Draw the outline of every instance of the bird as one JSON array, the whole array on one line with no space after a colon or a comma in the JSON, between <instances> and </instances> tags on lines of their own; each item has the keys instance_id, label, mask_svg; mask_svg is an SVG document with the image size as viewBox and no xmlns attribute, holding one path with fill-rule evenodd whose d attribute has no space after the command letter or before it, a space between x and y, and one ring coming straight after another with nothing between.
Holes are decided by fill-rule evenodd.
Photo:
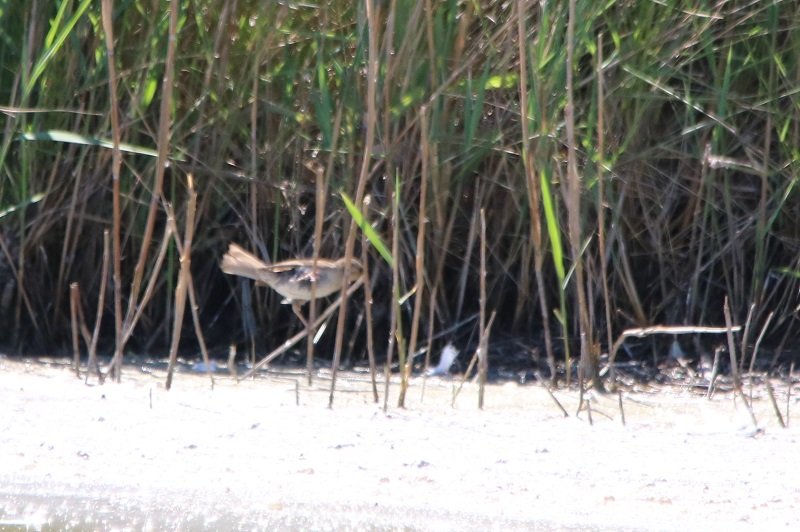
<instances>
[{"instance_id":1,"label":"bird","mask_svg":"<svg viewBox=\"0 0 800 532\"><path fill-rule=\"evenodd\" d=\"M323 298L340 290L343 283L346 262L345 258L333 259L317 258L315 269L313 259L295 259L272 263L267 263L235 243L231 243L219 266L224 273L253 279L259 284L269 286L279 294L285 298L285 302L291 303L294 312L306 327L307 322L300 310L301 304L312 299L312 282L316 281L313 293L314 298ZM362 275L363 267L357 259L351 258L348 285L354 282Z\"/></svg>"}]
</instances>

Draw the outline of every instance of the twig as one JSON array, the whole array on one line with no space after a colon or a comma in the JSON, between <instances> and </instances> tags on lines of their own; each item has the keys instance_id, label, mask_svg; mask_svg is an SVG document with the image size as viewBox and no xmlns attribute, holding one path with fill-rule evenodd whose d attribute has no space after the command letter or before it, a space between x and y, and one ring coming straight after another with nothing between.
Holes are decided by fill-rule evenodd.
<instances>
[{"instance_id":1,"label":"twig","mask_svg":"<svg viewBox=\"0 0 800 532\"><path fill-rule=\"evenodd\" d=\"M119 381L121 374L121 365L124 348L124 344L121 285L121 227L120 182L121 156L120 146L121 136L119 120L119 108L117 90L117 78L115 60L113 24L112 20L113 10L111 0L103 0L101 6L101 15L106 47L110 105L109 110L111 123L113 144L112 157L112 216L114 267L113 280L114 286L115 332L115 351L111 366L112 377ZM146 234L142 246L148 246L151 234Z\"/></svg>"},{"instance_id":2,"label":"twig","mask_svg":"<svg viewBox=\"0 0 800 532\"><path fill-rule=\"evenodd\" d=\"M721 327L695 326L662 326L660 325L641 328L633 328L623 331L614 343L611 350L608 363L609 375L612 382L615 380L614 360L619 349L627 338L634 337L641 338L656 334L698 334L703 333L714 334L727 333L728 331L737 332L741 330L741 326Z\"/></svg>"},{"instance_id":3,"label":"twig","mask_svg":"<svg viewBox=\"0 0 800 532\"><path fill-rule=\"evenodd\" d=\"M769 379L768 373L765 377L765 383L769 398L775 414L782 428L786 428L787 426L782 416L779 408Z\"/></svg>"},{"instance_id":4,"label":"twig","mask_svg":"<svg viewBox=\"0 0 800 532\"><path fill-rule=\"evenodd\" d=\"M188 292L196 333L203 355L206 371L210 379L213 390L214 381L206 348L197 312L191 273L191 254L195 223L197 196L193 182L193 178L191 174L187 176L189 194L185 219L184 238L182 243L178 237L178 230L174 213L171 207L164 201L164 206L168 213L168 223L173 226L173 234L180 256L180 267L177 285L175 291L175 309L173 325L173 335L171 344L166 384L166 390L170 389L175 365L177 358L177 351L180 339L185 310L186 298Z\"/></svg>"},{"instance_id":5,"label":"twig","mask_svg":"<svg viewBox=\"0 0 800 532\"><path fill-rule=\"evenodd\" d=\"M427 107L423 105L420 110L420 143L422 148L418 220L415 263L415 296L408 347L408 354L405 367L400 369L404 374L403 382L404 386L401 390L401 395L405 396L406 391L413 364L413 358L410 354L416 352L425 283L425 247L427 192L427 186L430 160L430 146L428 140L429 133L427 115Z\"/></svg>"},{"instance_id":6,"label":"twig","mask_svg":"<svg viewBox=\"0 0 800 532\"><path fill-rule=\"evenodd\" d=\"M522 140L521 144L528 197L528 215L530 219L530 239L532 244L534 257L534 269L540 310L551 383L555 384L557 380L557 372L553 350L549 319L550 313L547 298L547 290L543 289L544 285L542 269L544 259L541 212L541 185L533 161L530 143L531 137L528 98L529 85L527 86L529 78L527 71L528 44L525 12L527 3L522 0L517 0L516 5L518 55L519 59L519 105Z\"/></svg>"},{"instance_id":7,"label":"twig","mask_svg":"<svg viewBox=\"0 0 800 532\"><path fill-rule=\"evenodd\" d=\"M362 260L363 270L366 323L367 349L374 403L379 403L379 397L377 389L376 365L374 349L374 336L372 316L372 283L370 277L368 260L366 236L362 232Z\"/></svg>"},{"instance_id":8,"label":"twig","mask_svg":"<svg viewBox=\"0 0 800 532\"><path fill-rule=\"evenodd\" d=\"M617 390L618 396L618 402L621 418L622 425L625 426L626 424L625 415L623 405L622 394L621 390Z\"/></svg>"},{"instance_id":9,"label":"twig","mask_svg":"<svg viewBox=\"0 0 800 532\"><path fill-rule=\"evenodd\" d=\"M378 81L378 31L379 22L376 17L372 3L368 2L366 6L366 12L368 35L367 92L366 100L367 110L364 152L355 195L355 204L361 208L364 196L369 173L369 166L374 144L375 126L377 122L376 103L376 89ZM328 407L332 408L333 404L336 378L342 351L343 339L346 322L347 299L350 292L346 285L349 280L357 227L356 221L351 218L345 246L345 263L341 294L342 305L338 316L333 358L331 368L331 383Z\"/></svg>"},{"instance_id":10,"label":"twig","mask_svg":"<svg viewBox=\"0 0 800 532\"><path fill-rule=\"evenodd\" d=\"M292 337L288 339L280 346L267 355L250 369L241 376L237 378L237 383L249 377L273 360L285 352L301 340L307 336L307 329L303 329ZM330 317L337 308L341 305L343 298L339 297L336 301L329 306L317 319L313 326L314 329L318 328L322 323ZM348 296L356 291L364 281L360 279L353 283L346 292Z\"/></svg>"},{"instance_id":11,"label":"twig","mask_svg":"<svg viewBox=\"0 0 800 532\"><path fill-rule=\"evenodd\" d=\"M747 399L742 390L741 383L739 377L733 336L730 311L728 298L726 295L723 305L723 310L727 328L728 329L727 336L730 355L731 372L735 394L739 396L749 413L754 427L758 427L757 421L751 404Z\"/></svg>"},{"instance_id":12,"label":"twig","mask_svg":"<svg viewBox=\"0 0 800 532\"><path fill-rule=\"evenodd\" d=\"M123 346L127 343L147 304L154 293L157 280L157 276L154 272L150 277L140 302L130 320L126 320L123 329L122 340L123 338ZM169 247L169 242L173 232L173 226L168 223L165 226L160 249L153 268L153 272L160 271L166 256L166 253Z\"/></svg>"},{"instance_id":13,"label":"twig","mask_svg":"<svg viewBox=\"0 0 800 532\"><path fill-rule=\"evenodd\" d=\"M790 365L786 403L786 427L788 428L790 424L790 403L792 392L792 386L793 384L792 377L794 369L794 361Z\"/></svg>"},{"instance_id":14,"label":"twig","mask_svg":"<svg viewBox=\"0 0 800 532\"><path fill-rule=\"evenodd\" d=\"M90 368L94 367L97 373L99 381L103 382L104 376L100 370L97 355L97 345L99 338L101 323L105 308L104 304L107 284L110 258L111 253L109 239L109 232L105 229L103 237L103 261L102 265L100 286L97 305L96 317L94 329L92 335L91 342L88 347L87 374L87 380Z\"/></svg>"},{"instance_id":15,"label":"twig","mask_svg":"<svg viewBox=\"0 0 800 532\"><path fill-rule=\"evenodd\" d=\"M585 401L587 410L588 418L591 427L592 425L593 427L593 420L591 406L591 401L592 400L588 399Z\"/></svg>"},{"instance_id":16,"label":"twig","mask_svg":"<svg viewBox=\"0 0 800 532\"><path fill-rule=\"evenodd\" d=\"M488 350L489 338L494 320L496 316L496 311L493 311L487 324L483 335L480 341L478 350L476 352L478 359L479 393L479 399L478 408L483 409L484 404L485 386L488 376Z\"/></svg>"},{"instance_id":17,"label":"twig","mask_svg":"<svg viewBox=\"0 0 800 532\"><path fill-rule=\"evenodd\" d=\"M75 310L75 325L80 332L88 351L87 371L84 383L88 383L89 376L91 372L91 368L94 367L97 373L99 382L104 382L104 376L97 361L96 352L93 351L91 334L89 332L80 302L80 293L78 283L72 283L70 287L71 293L71 305Z\"/></svg>"},{"instance_id":18,"label":"twig","mask_svg":"<svg viewBox=\"0 0 800 532\"><path fill-rule=\"evenodd\" d=\"M326 197L325 172L322 166L313 161L309 161L304 165L315 174L315 218L312 263L311 288L311 297L309 303L309 316L306 322L307 331L306 362L307 377L308 385L312 386L314 370L314 330L313 325L316 320L317 308L316 293L317 265L319 257L325 211Z\"/></svg>"},{"instance_id":19,"label":"twig","mask_svg":"<svg viewBox=\"0 0 800 532\"><path fill-rule=\"evenodd\" d=\"M740 348L741 356L739 363L739 373L742 374L744 362L747 344L747 340L749 336L750 328L754 311L756 306L755 303L752 303L749 309L745 324L744 330L742 336L741 344Z\"/></svg>"},{"instance_id":20,"label":"twig","mask_svg":"<svg viewBox=\"0 0 800 532\"><path fill-rule=\"evenodd\" d=\"M488 369L488 353L486 352L488 342L486 328L486 232L485 211L482 207L480 210L480 249L479 254L480 258L479 285L479 311L480 315L479 324L479 346L476 352L478 359L479 393L478 407L483 410L485 380L486 380Z\"/></svg>"},{"instance_id":21,"label":"twig","mask_svg":"<svg viewBox=\"0 0 800 532\"><path fill-rule=\"evenodd\" d=\"M228 370L231 375L236 379L238 375L238 372L236 364L237 348L235 343L233 343L229 346L228 365Z\"/></svg>"},{"instance_id":22,"label":"twig","mask_svg":"<svg viewBox=\"0 0 800 532\"><path fill-rule=\"evenodd\" d=\"M399 179L390 179L392 243L392 255L391 274L392 278L389 334L384 374L385 378L383 411L386 412L388 408L388 399L391 380L391 370L395 346L398 352L398 359L403 362L403 354L400 302L400 285L399 264L400 260L399 249L400 234L399 229Z\"/></svg>"},{"instance_id":23,"label":"twig","mask_svg":"<svg viewBox=\"0 0 800 532\"><path fill-rule=\"evenodd\" d=\"M537 379L541 384L544 388L550 397L555 403L561 411L564 417L569 417L569 414L560 402L555 396L546 382L537 371L535 375Z\"/></svg>"},{"instance_id":24,"label":"twig","mask_svg":"<svg viewBox=\"0 0 800 532\"><path fill-rule=\"evenodd\" d=\"M709 378L709 384L707 389L706 398L710 399L713 393L714 389L715 381L717 377L719 368L719 360L720 354L724 347L722 346L716 346L714 354L714 358L712 366L712 370L711 374Z\"/></svg>"},{"instance_id":25,"label":"twig","mask_svg":"<svg viewBox=\"0 0 800 532\"><path fill-rule=\"evenodd\" d=\"M738 366L736 359L736 355L733 334L730 329L732 320L731 317L728 297L726 296L723 303L723 310L727 328L726 335L728 343L728 348L729 352L731 369L730 369L734 387L736 391L744 397L741 391L741 382L739 377ZM745 399L744 398L746 404L750 404Z\"/></svg>"},{"instance_id":26,"label":"twig","mask_svg":"<svg viewBox=\"0 0 800 532\"><path fill-rule=\"evenodd\" d=\"M459 395L462 388L475 366L482 358L481 351L484 347L488 348L488 336L490 333L492 324L493 324L496 312L493 312L482 336L479 340L479 345L475 352L471 358L466 370L460 382L453 395L451 406L453 406L458 395ZM479 408L481 405L479 399ZM478 377L480 380L480 372ZM484 341L487 345L484 346Z\"/></svg>"},{"instance_id":27,"label":"twig","mask_svg":"<svg viewBox=\"0 0 800 532\"><path fill-rule=\"evenodd\" d=\"M70 284L70 312L71 330L73 353L73 369L76 373L76 377L80 378L80 356L79 341L78 322L77 307L79 303L78 300L78 283L75 282Z\"/></svg>"},{"instance_id":28,"label":"twig","mask_svg":"<svg viewBox=\"0 0 800 532\"><path fill-rule=\"evenodd\" d=\"M753 351L749 368L749 372L752 373L754 368L755 361L762 341L764 337L774 315L774 311L771 311L768 315L760 332L755 344Z\"/></svg>"}]
</instances>

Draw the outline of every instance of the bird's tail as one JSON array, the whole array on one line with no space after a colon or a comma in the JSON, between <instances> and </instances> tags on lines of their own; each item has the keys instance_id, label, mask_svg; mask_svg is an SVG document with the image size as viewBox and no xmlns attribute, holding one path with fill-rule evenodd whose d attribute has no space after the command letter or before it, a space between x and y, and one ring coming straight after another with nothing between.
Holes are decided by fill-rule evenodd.
<instances>
[{"instance_id":1,"label":"bird's tail","mask_svg":"<svg viewBox=\"0 0 800 532\"><path fill-rule=\"evenodd\" d=\"M254 255L243 249L237 244L231 243L226 254L223 256L220 267L224 273L241 276L260 281L263 276L263 270L268 265Z\"/></svg>"}]
</instances>

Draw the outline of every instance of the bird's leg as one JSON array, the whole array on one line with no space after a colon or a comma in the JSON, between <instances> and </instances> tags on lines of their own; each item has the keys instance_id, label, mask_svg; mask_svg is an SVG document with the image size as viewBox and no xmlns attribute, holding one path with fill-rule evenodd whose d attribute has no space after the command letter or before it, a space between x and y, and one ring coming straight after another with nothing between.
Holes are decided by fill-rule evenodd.
<instances>
[{"instance_id":1,"label":"bird's leg","mask_svg":"<svg viewBox=\"0 0 800 532\"><path fill-rule=\"evenodd\" d=\"M293 301L292 304L292 308L297 317L298 317L303 324L306 329L308 329L308 323L306 319L303 315L300 308L300 303L296 302L298 301Z\"/></svg>"}]
</instances>

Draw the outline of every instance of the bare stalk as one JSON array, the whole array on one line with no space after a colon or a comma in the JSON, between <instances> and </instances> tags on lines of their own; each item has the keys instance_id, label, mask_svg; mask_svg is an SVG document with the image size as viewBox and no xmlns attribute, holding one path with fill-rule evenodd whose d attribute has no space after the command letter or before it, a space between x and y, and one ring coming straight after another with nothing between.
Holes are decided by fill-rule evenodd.
<instances>
[{"instance_id":1,"label":"bare stalk","mask_svg":"<svg viewBox=\"0 0 800 532\"><path fill-rule=\"evenodd\" d=\"M376 102L376 91L378 71L378 53L377 36L379 23L373 12L373 3L369 0L365 0L369 45L368 53L367 92L367 123L364 153L356 192L355 203L361 209L369 170L369 164L374 144L375 126L377 121ZM346 323L347 283L350 275L351 261L353 254L357 227L355 221L351 219L345 247L345 263L341 297L342 303L338 317L333 359L329 403L329 408L332 408L338 367L341 358L344 330Z\"/></svg>"},{"instance_id":2,"label":"bare stalk","mask_svg":"<svg viewBox=\"0 0 800 532\"><path fill-rule=\"evenodd\" d=\"M758 426L756 418L751 404L743 392L737 366L735 348L731 323L732 323L728 299L727 295L724 300L723 310L727 328L727 338L730 357L731 373L733 384L736 395L738 395L746 408L747 409L754 427ZM773 402L774 405L774 397Z\"/></svg>"},{"instance_id":3,"label":"bare stalk","mask_svg":"<svg viewBox=\"0 0 800 532\"><path fill-rule=\"evenodd\" d=\"M598 195L596 206L598 218L598 241L603 297L605 311L607 346L611 346L613 341L612 328L611 302L608 283L608 252L606 242L605 225L605 207L604 176L605 164L604 137L605 120L604 105L605 101L603 69L603 34L599 33L597 46L598 54L596 70L597 78L597 96L598 100L597 121L598 144L597 148L599 161L597 177ZM622 410L621 403L621 394L620 397L620 410ZM623 413L623 425L625 424Z\"/></svg>"},{"instance_id":4,"label":"bare stalk","mask_svg":"<svg viewBox=\"0 0 800 532\"><path fill-rule=\"evenodd\" d=\"M774 315L774 311L771 311L768 315L763 326L754 346L753 352L751 357L751 361L749 367L749 372L752 373L754 369L755 364L760 346L763 339Z\"/></svg>"},{"instance_id":5,"label":"bare stalk","mask_svg":"<svg viewBox=\"0 0 800 532\"><path fill-rule=\"evenodd\" d=\"M173 328L166 382L166 389L170 390L177 357L177 353L182 329L187 292L191 282L191 251L194 232L197 194L194 189L192 176L188 175L188 189L189 195L185 223L183 243L179 242L178 235L174 213L169 212L168 219L174 228L173 233L180 255L180 267L178 281L175 290L175 310L173 318ZM206 358L206 369L211 377L209 362ZM213 387L213 376L211 378Z\"/></svg>"},{"instance_id":6,"label":"bare stalk","mask_svg":"<svg viewBox=\"0 0 800 532\"><path fill-rule=\"evenodd\" d=\"M316 204L312 264L311 298L309 302L309 316L306 324L308 328L306 349L307 359L306 364L308 385L312 385L314 370L314 325L317 312L316 289L316 275L321 243L326 201L325 171L319 164L309 161L305 166L315 174L315 200Z\"/></svg>"},{"instance_id":7,"label":"bare stalk","mask_svg":"<svg viewBox=\"0 0 800 532\"><path fill-rule=\"evenodd\" d=\"M78 321L77 308L79 304L78 295L78 283L70 283L70 308L71 330L73 354L73 369L76 373L76 377L80 378L80 355L79 342Z\"/></svg>"},{"instance_id":8,"label":"bare stalk","mask_svg":"<svg viewBox=\"0 0 800 532\"><path fill-rule=\"evenodd\" d=\"M121 236L120 178L121 160L121 153L120 149L121 135L119 121L119 105L117 95L117 78L115 62L114 39L112 17L113 9L112 0L103 0L101 7L102 24L105 38L109 77L110 107L109 112L111 121L113 145L112 156L112 216L113 250L114 259L113 268L115 323L115 351L111 366L112 377L119 382L121 375L121 365L124 348L121 282Z\"/></svg>"},{"instance_id":9,"label":"bare stalk","mask_svg":"<svg viewBox=\"0 0 800 532\"><path fill-rule=\"evenodd\" d=\"M534 272L536 280L538 296L551 382L555 383L557 374L550 329L548 305L542 268L544 260L541 213L541 191L540 186L533 162L533 155L530 151L530 137L528 112L527 83L528 78L527 69L527 50L526 45L528 41L526 37L524 0L517 0L517 39L519 50L519 77L522 142L523 163L525 171L530 215L530 231L534 255Z\"/></svg>"},{"instance_id":10,"label":"bare stalk","mask_svg":"<svg viewBox=\"0 0 800 532\"><path fill-rule=\"evenodd\" d=\"M567 34L567 57L566 80L567 103L565 110L565 118L567 137L567 185L565 189L565 201L567 208L570 249L574 266L575 279L574 286L579 317L581 356L579 371L579 382L582 388L584 379L591 381L595 389L602 390L603 387L598 375L597 360L589 346L593 343L593 336L589 318L586 298L583 262L581 254L581 181L577 167L577 148L575 134L574 99L573 80L575 33L574 29L576 14L575 0L570 0Z\"/></svg>"},{"instance_id":11,"label":"bare stalk","mask_svg":"<svg viewBox=\"0 0 800 532\"><path fill-rule=\"evenodd\" d=\"M613 383L615 379L614 360L619 349L627 338L634 337L642 338L656 334L670 334L674 335L683 334L696 334L700 333L723 334L729 331L734 332L741 330L741 326L735 325L728 327L688 326L657 326L638 328L633 328L623 331L614 343L610 351L608 365L610 379Z\"/></svg>"},{"instance_id":12,"label":"bare stalk","mask_svg":"<svg viewBox=\"0 0 800 532\"><path fill-rule=\"evenodd\" d=\"M488 354L486 351L488 342L486 338L486 229L485 210L481 207L480 214L480 256L479 289L479 335L478 364L479 386L479 408L482 409L484 402L484 391L488 370Z\"/></svg>"},{"instance_id":13,"label":"bare stalk","mask_svg":"<svg viewBox=\"0 0 800 532\"><path fill-rule=\"evenodd\" d=\"M110 256L109 234L108 230L104 230L103 239L103 257L100 286L98 298L95 323L90 345L88 347L88 355L87 370L93 366L97 369L98 377L102 382L103 376L99 369L97 357L97 345L99 338L102 319L104 313L106 288L108 280L108 275Z\"/></svg>"},{"instance_id":14,"label":"bare stalk","mask_svg":"<svg viewBox=\"0 0 800 532\"><path fill-rule=\"evenodd\" d=\"M416 279L415 288L415 298L408 349L408 355L405 366L400 393L401 397L399 401L400 407L404 406L404 400L413 364L413 355L416 349L425 283L425 273L424 269L427 195L427 185L429 173L430 155L430 146L428 140L428 129L427 110L426 106L422 106L420 113L421 122L420 129L420 141L422 150L419 205L418 218L418 228L416 246L415 275Z\"/></svg>"},{"instance_id":15,"label":"bare stalk","mask_svg":"<svg viewBox=\"0 0 800 532\"><path fill-rule=\"evenodd\" d=\"M370 276L367 248L368 248L366 236L362 234L362 263L363 269L364 291L366 322L367 348L372 388L374 402L378 404L379 398L377 388L376 363L374 349L374 336L372 314L372 284Z\"/></svg>"}]
</instances>

